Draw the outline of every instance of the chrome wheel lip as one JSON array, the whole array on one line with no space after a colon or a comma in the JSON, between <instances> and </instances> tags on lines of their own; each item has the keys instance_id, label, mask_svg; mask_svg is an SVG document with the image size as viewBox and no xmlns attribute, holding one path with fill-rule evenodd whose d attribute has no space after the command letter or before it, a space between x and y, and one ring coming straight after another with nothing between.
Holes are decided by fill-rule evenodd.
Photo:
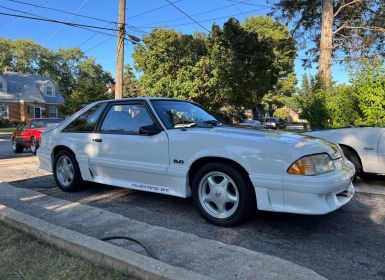
<instances>
[{"instance_id":1,"label":"chrome wheel lip","mask_svg":"<svg viewBox=\"0 0 385 280\"><path fill-rule=\"evenodd\" d=\"M215 218L222 219L228 218L234 214L238 207L239 203L239 191L237 186L232 178L226 174L222 172L218 171L214 171L208 173L203 176L199 183L198 188L198 195L199 201L202 207L206 213ZM214 179L215 177L218 178L223 177L218 183ZM233 193L229 193L229 188L232 188ZM226 204L231 207L226 208ZM208 194L207 191L208 189L210 189ZM208 182L211 181L211 184Z\"/></svg>"},{"instance_id":2,"label":"chrome wheel lip","mask_svg":"<svg viewBox=\"0 0 385 280\"><path fill-rule=\"evenodd\" d=\"M74 177L74 167L71 159L66 155L62 155L57 161L56 164L56 168L55 170L57 179L62 186L66 187L70 186L73 181Z\"/></svg>"}]
</instances>

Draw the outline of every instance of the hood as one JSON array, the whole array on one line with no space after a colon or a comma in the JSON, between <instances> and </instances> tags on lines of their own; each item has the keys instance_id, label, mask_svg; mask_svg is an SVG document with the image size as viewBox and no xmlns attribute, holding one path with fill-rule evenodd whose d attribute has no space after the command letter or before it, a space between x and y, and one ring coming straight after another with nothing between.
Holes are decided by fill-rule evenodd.
<instances>
[{"instance_id":1,"label":"hood","mask_svg":"<svg viewBox=\"0 0 385 280\"><path fill-rule=\"evenodd\" d=\"M332 159L335 159L341 157L340 148L335 144L326 140L304 135L302 134L281 131L259 130L247 128L224 126L217 126L210 130L206 129L207 133L214 133L221 136L235 140L239 140L239 143L245 142L252 143L259 143L262 145L270 145L275 146L282 151L286 151L291 153L299 158L304 155L323 153L328 153Z\"/></svg>"}]
</instances>

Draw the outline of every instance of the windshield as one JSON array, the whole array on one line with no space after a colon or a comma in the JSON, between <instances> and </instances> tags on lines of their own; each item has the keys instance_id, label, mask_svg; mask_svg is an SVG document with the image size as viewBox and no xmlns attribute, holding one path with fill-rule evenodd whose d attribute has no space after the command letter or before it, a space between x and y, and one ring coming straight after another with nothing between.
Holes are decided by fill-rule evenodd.
<instances>
[{"instance_id":1,"label":"windshield","mask_svg":"<svg viewBox=\"0 0 385 280\"><path fill-rule=\"evenodd\" d=\"M169 100L156 100L151 102L157 114L168 130L169 129L177 128L196 127L212 127L220 124L219 120L213 115L208 112L202 108L192 103L183 101Z\"/></svg>"},{"instance_id":2,"label":"windshield","mask_svg":"<svg viewBox=\"0 0 385 280\"><path fill-rule=\"evenodd\" d=\"M48 126L48 124L57 124L62 122L62 119L40 119L38 120L32 120L30 123L30 127L33 128L44 128Z\"/></svg>"}]
</instances>

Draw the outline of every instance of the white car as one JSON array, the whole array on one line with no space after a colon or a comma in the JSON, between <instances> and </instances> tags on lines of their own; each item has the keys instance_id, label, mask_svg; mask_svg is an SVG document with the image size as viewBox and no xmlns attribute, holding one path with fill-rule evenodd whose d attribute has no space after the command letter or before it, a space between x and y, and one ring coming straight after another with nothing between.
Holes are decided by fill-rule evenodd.
<instances>
[{"instance_id":1,"label":"white car","mask_svg":"<svg viewBox=\"0 0 385 280\"><path fill-rule=\"evenodd\" d=\"M234 225L243 221L252 215L256 209L270 211L306 214L324 214L335 210L347 203L353 197L354 189L351 181L354 174L354 166L344 158L338 145L298 134L254 130L236 127L225 127L214 116L198 105L191 102L171 99L151 98L101 101L91 104L73 115L56 128L44 133L38 153L41 168L53 172L57 184L63 191L77 191L82 184L82 180L181 197L193 196L193 200L202 216L212 223L219 225Z\"/></svg>"},{"instance_id":2,"label":"white car","mask_svg":"<svg viewBox=\"0 0 385 280\"><path fill-rule=\"evenodd\" d=\"M239 126L252 128L259 129L263 129L264 127L260 121L256 120L245 120L244 122L240 123L239 122Z\"/></svg>"},{"instance_id":3,"label":"white car","mask_svg":"<svg viewBox=\"0 0 385 280\"><path fill-rule=\"evenodd\" d=\"M355 166L357 176L366 177L371 173L385 175L385 128L375 127L350 127L348 128L343 128L315 131L306 134L316 137L326 139L332 142L339 144L345 155Z\"/></svg>"}]
</instances>

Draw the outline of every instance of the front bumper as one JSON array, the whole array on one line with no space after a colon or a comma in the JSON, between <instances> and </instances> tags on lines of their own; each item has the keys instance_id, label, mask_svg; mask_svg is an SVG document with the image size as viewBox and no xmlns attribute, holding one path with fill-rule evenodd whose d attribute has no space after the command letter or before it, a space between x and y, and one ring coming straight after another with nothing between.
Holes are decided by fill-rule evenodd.
<instances>
[{"instance_id":1,"label":"front bumper","mask_svg":"<svg viewBox=\"0 0 385 280\"><path fill-rule=\"evenodd\" d=\"M271 178L263 180L258 176L250 176L252 182L255 188L256 192L258 209L261 210L292 213L299 214L320 215L329 213L339 208L349 202L352 198L355 191L352 182L355 170L353 165L349 162L342 168L332 172L316 176L303 176L286 174L283 178Z\"/></svg>"},{"instance_id":2,"label":"front bumper","mask_svg":"<svg viewBox=\"0 0 385 280\"><path fill-rule=\"evenodd\" d=\"M298 176L294 175L290 176L285 176L283 183L283 189L286 212L292 213L317 215L329 213L339 208L349 202L353 196L355 191L352 182L355 173L354 166L349 161L346 166L333 172L317 176Z\"/></svg>"}]
</instances>

